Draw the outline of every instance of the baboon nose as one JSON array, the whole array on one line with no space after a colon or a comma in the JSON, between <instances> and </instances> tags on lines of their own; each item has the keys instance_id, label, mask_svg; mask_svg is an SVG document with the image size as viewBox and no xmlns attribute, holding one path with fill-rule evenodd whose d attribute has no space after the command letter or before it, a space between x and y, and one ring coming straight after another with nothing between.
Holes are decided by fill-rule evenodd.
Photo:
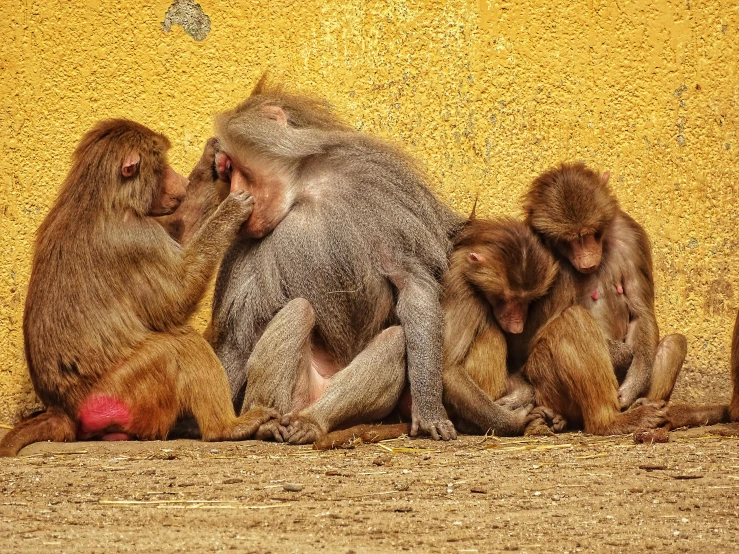
<instances>
[{"instance_id":1,"label":"baboon nose","mask_svg":"<svg viewBox=\"0 0 739 554\"><path fill-rule=\"evenodd\" d=\"M511 322L509 325L508 332L512 334L518 334L522 333L524 325L522 321L517 321L515 322Z\"/></svg>"},{"instance_id":2,"label":"baboon nose","mask_svg":"<svg viewBox=\"0 0 739 554\"><path fill-rule=\"evenodd\" d=\"M595 259L590 257L588 258L581 258L576 265L579 271L585 273L591 273L595 271L598 267L601 259Z\"/></svg>"}]
</instances>

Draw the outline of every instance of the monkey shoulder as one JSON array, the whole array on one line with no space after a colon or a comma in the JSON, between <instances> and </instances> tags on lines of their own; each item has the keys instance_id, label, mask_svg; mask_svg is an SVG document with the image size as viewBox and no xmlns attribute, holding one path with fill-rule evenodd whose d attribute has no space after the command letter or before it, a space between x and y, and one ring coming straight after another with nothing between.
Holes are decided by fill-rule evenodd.
<instances>
[{"instance_id":1,"label":"monkey shoulder","mask_svg":"<svg viewBox=\"0 0 739 554\"><path fill-rule=\"evenodd\" d=\"M627 213L623 211L619 211L604 234L605 249L618 252L623 255L625 251L629 255L636 251L640 253L651 253L651 247L649 238L643 227Z\"/></svg>"}]
</instances>

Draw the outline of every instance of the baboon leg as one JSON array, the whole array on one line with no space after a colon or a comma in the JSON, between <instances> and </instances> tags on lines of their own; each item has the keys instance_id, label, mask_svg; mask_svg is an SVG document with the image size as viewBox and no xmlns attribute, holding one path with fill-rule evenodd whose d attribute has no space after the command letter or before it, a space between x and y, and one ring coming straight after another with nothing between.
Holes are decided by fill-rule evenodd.
<instances>
[{"instance_id":1,"label":"baboon leg","mask_svg":"<svg viewBox=\"0 0 739 554\"><path fill-rule=\"evenodd\" d=\"M485 393L460 365L447 367L443 374L444 403L459 417L470 423L474 424L478 431L484 433L491 432L499 436L508 436L521 435L524 430L526 417L530 408L523 408L513 411L499 405Z\"/></svg>"},{"instance_id":2,"label":"baboon leg","mask_svg":"<svg viewBox=\"0 0 739 554\"><path fill-rule=\"evenodd\" d=\"M5 435L0 443L0 457L8 457L17 455L22 448L30 444L43 441L64 442L70 442L75 440L76 434L75 423L59 408L53 407L34 417L20 423Z\"/></svg>"},{"instance_id":3,"label":"baboon leg","mask_svg":"<svg viewBox=\"0 0 739 554\"><path fill-rule=\"evenodd\" d=\"M178 393L181 404L180 410L192 413L199 425L203 440L209 441L224 440L242 440L252 437L262 424L279 417L277 411L269 407L258 406L246 411L237 416L233 408L228 381L220 361L206 340L198 332L193 331L181 339L184 349L180 358L178 377Z\"/></svg>"},{"instance_id":4,"label":"baboon leg","mask_svg":"<svg viewBox=\"0 0 739 554\"><path fill-rule=\"evenodd\" d=\"M268 410L256 410L237 418L232 405L228 383L221 364L208 343L194 330L187 328L179 334L154 334L122 365L101 379L85 405L80 408L81 427L88 433L103 435L119 431L144 440L165 439L180 414L191 413L197 421L203 441L248 439L265 421L277 416L276 412ZM106 404L115 416L106 423L100 416ZM90 405L96 402L100 409L97 413L91 410ZM96 421L91 429L90 421Z\"/></svg>"},{"instance_id":5,"label":"baboon leg","mask_svg":"<svg viewBox=\"0 0 739 554\"><path fill-rule=\"evenodd\" d=\"M739 422L739 384L735 384L735 389L733 397L729 407L729 417L730 421L735 422Z\"/></svg>"},{"instance_id":6,"label":"baboon leg","mask_svg":"<svg viewBox=\"0 0 739 554\"><path fill-rule=\"evenodd\" d=\"M311 355L311 335L315 322L315 312L307 300L299 298L291 301L282 308L269 323L256 345L246 365L247 383L242 413L259 406L273 408L282 414L307 406L310 400L303 391L310 387L303 386L303 380L308 379Z\"/></svg>"},{"instance_id":7,"label":"baboon leg","mask_svg":"<svg viewBox=\"0 0 739 554\"><path fill-rule=\"evenodd\" d=\"M651 383L647 395L647 399L658 401L668 401L671 395L680 371L683 365L687 352L687 339L682 334L672 334L664 337L658 345L652 370Z\"/></svg>"},{"instance_id":8,"label":"baboon leg","mask_svg":"<svg viewBox=\"0 0 739 554\"><path fill-rule=\"evenodd\" d=\"M730 403L729 412L730 420L739 422L739 312L735 322L732 339L730 362L733 387L732 399Z\"/></svg>"},{"instance_id":9,"label":"baboon leg","mask_svg":"<svg viewBox=\"0 0 739 554\"><path fill-rule=\"evenodd\" d=\"M668 406L667 413L670 427L675 428L687 426L696 426L709 425L731 421L739 421L739 312L734 327L731 347L730 368L733 385L733 392L731 401L729 405L700 405L696 406L684 404L675 404Z\"/></svg>"},{"instance_id":10,"label":"baboon leg","mask_svg":"<svg viewBox=\"0 0 739 554\"><path fill-rule=\"evenodd\" d=\"M578 306L573 306L549 323L532 343L532 350L523 371L536 390L537 405L546 406L572 424L582 420L586 432L597 434L622 434L631 432L639 427L653 427L665 422L661 403L647 403L633 410L621 413L618 397L618 388L605 339L596 322L586 310Z\"/></svg>"},{"instance_id":11,"label":"baboon leg","mask_svg":"<svg viewBox=\"0 0 739 554\"><path fill-rule=\"evenodd\" d=\"M621 383L625 378L633 359L633 352L629 346L624 342L608 339L607 343L609 354L618 382Z\"/></svg>"},{"instance_id":12,"label":"baboon leg","mask_svg":"<svg viewBox=\"0 0 739 554\"><path fill-rule=\"evenodd\" d=\"M339 426L353 422L378 420L388 415L398 402L406 379L405 334L400 326L393 326L383 331L345 368L332 376L326 389L316 402L305 409L293 414L287 414L282 420L284 439L293 444L303 444L312 443L331 430Z\"/></svg>"}]
</instances>

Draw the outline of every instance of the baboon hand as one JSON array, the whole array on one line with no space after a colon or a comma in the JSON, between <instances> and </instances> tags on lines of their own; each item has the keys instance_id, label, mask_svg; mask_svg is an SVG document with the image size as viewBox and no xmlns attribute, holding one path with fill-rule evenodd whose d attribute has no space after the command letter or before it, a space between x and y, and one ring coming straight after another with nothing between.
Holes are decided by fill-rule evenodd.
<instances>
[{"instance_id":1,"label":"baboon hand","mask_svg":"<svg viewBox=\"0 0 739 554\"><path fill-rule=\"evenodd\" d=\"M230 193L217 209L215 216L217 218L227 220L233 227L235 231L240 227L243 222L247 220L253 211L254 199L249 193L243 190L238 190Z\"/></svg>"},{"instance_id":2,"label":"baboon hand","mask_svg":"<svg viewBox=\"0 0 739 554\"><path fill-rule=\"evenodd\" d=\"M511 409L510 417L510 430L507 434L514 436L522 434L529 421L529 415L534 407L532 403L513 409Z\"/></svg>"},{"instance_id":3,"label":"baboon hand","mask_svg":"<svg viewBox=\"0 0 739 554\"><path fill-rule=\"evenodd\" d=\"M285 442L292 444L309 444L313 443L323 436L326 432L310 417L297 412L297 414L289 413L282 417L280 431Z\"/></svg>"},{"instance_id":4,"label":"baboon hand","mask_svg":"<svg viewBox=\"0 0 739 554\"><path fill-rule=\"evenodd\" d=\"M215 168L215 162L216 154L219 149L219 140L215 137L211 137L206 142L203 153L196 167L204 172L209 171L212 178Z\"/></svg>"},{"instance_id":5,"label":"baboon hand","mask_svg":"<svg viewBox=\"0 0 739 554\"><path fill-rule=\"evenodd\" d=\"M552 409L545 406L538 406L530 411L526 419L526 426L529 427L533 424L540 424L551 428L552 431L559 432L563 430L566 426L566 420Z\"/></svg>"},{"instance_id":6,"label":"baboon hand","mask_svg":"<svg viewBox=\"0 0 739 554\"><path fill-rule=\"evenodd\" d=\"M253 437L261 427L269 421L273 421L280 417L278 412L274 409L263 407L255 407L242 414L237 418L234 426L231 431L229 436L223 437L227 440L243 440Z\"/></svg>"},{"instance_id":7,"label":"baboon hand","mask_svg":"<svg viewBox=\"0 0 739 554\"><path fill-rule=\"evenodd\" d=\"M414 412L412 416L411 436L418 436L420 432L429 435L435 440L457 440L457 434L452 422L446 418L446 414L439 418L430 419L426 419Z\"/></svg>"},{"instance_id":8,"label":"baboon hand","mask_svg":"<svg viewBox=\"0 0 739 554\"><path fill-rule=\"evenodd\" d=\"M283 435L286 431L286 430L281 424L280 418L277 418L262 424L254 435L254 440L273 440L280 443L284 442Z\"/></svg>"}]
</instances>

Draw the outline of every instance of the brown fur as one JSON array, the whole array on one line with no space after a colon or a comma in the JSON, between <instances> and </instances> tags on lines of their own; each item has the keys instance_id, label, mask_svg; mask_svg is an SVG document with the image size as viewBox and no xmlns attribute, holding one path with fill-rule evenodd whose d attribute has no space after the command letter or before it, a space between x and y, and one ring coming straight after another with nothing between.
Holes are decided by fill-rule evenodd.
<instances>
[{"instance_id":1,"label":"brown fur","mask_svg":"<svg viewBox=\"0 0 739 554\"><path fill-rule=\"evenodd\" d=\"M374 421L386 415L397 402L407 375L413 398L413 434L424 432L435 438L451 439L456 435L442 404L442 348L443 318L439 298L439 281L446 268L452 237L461 220L435 197L417 164L397 148L350 128L321 100L290 93L262 79L246 102L216 117L216 130L221 149L216 165L233 190L248 190L255 199L255 210L221 264L214 297L211 341L227 372L236 406L273 406L284 414L283 425L271 424L258 435L298 443L311 442L329 430L345 425L347 420Z\"/></svg>"},{"instance_id":2,"label":"brown fur","mask_svg":"<svg viewBox=\"0 0 739 554\"><path fill-rule=\"evenodd\" d=\"M527 223L549 242L565 239L573 239L583 234L602 232L610 223L620 210L618 203L609 186L601 181L601 176L589 169L582 163L563 163L559 167L550 169L537 177L532 184L524 199L525 210L527 214Z\"/></svg>"},{"instance_id":3,"label":"brown fur","mask_svg":"<svg viewBox=\"0 0 739 554\"><path fill-rule=\"evenodd\" d=\"M535 390L535 401L538 408L529 416L532 421L546 413L545 419L550 420L552 412L559 421L554 421L557 430L564 428L566 423L570 428L583 428L587 432L595 434L620 434L632 432L639 427L653 427L664 422L662 403L648 402L625 412L620 411L616 379L605 336L589 312L575 303L575 288L568 274L561 272L549 295L530 306L528 326L522 335L508 336L509 370L520 368Z\"/></svg>"},{"instance_id":4,"label":"brown fur","mask_svg":"<svg viewBox=\"0 0 739 554\"><path fill-rule=\"evenodd\" d=\"M529 304L546 294L557 276L557 267L551 256L524 224L508 218L494 220L471 219L457 237L444 283L442 302L445 312L444 398L446 407L454 413L466 429L484 433L489 431L499 435L522 434L527 410L510 411L493 402L506 394L508 381L505 330L509 326L507 305L518 305L523 312L524 324Z\"/></svg>"},{"instance_id":5,"label":"brown fur","mask_svg":"<svg viewBox=\"0 0 739 554\"><path fill-rule=\"evenodd\" d=\"M351 448L358 444L372 444L385 440L398 438L404 435L409 435L411 428L410 423L399 423L395 424L361 424L347 429L330 432L322 437L312 445L315 450L325 450L343 448Z\"/></svg>"},{"instance_id":6,"label":"brown fur","mask_svg":"<svg viewBox=\"0 0 739 554\"><path fill-rule=\"evenodd\" d=\"M564 163L545 172L534 180L524 200L527 222L559 258L562 272L567 274L574 287L577 303L589 310L600 326L607 339L625 343L634 356L625 374L620 375L619 402L622 407L629 407L637 397L645 396L652 400L668 400L686 355L687 341L683 335L669 335L660 342L654 307L654 286L650 243L644 229L621 209L608 183L609 173L598 174L581 163Z\"/></svg>"},{"instance_id":7,"label":"brown fur","mask_svg":"<svg viewBox=\"0 0 739 554\"><path fill-rule=\"evenodd\" d=\"M96 437L119 433L142 439L164 439L180 413L194 414L205 440L246 438L273 414L267 410L235 418L223 370L211 348L187 323L203 294L216 265L237 230L250 213L252 201L243 193L228 198L183 251L151 216L173 212L185 192L185 181L167 165L168 139L139 124L125 120L101 121L84 136L74 155L72 167L49 214L39 228L23 323L26 358L35 390L48 411L15 427L0 443L0 455L15 455L24 445L41 440L72 441L86 422L80 419L81 409L97 396L123 404L131 417L124 422L114 420L90 433Z\"/></svg>"},{"instance_id":8,"label":"brown fur","mask_svg":"<svg viewBox=\"0 0 739 554\"><path fill-rule=\"evenodd\" d=\"M731 358L730 362L731 366L731 371L733 386L733 394L729 409L731 421L739 422L739 314L738 312L734 328L731 347Z\"/></svg>"}]
</instances>

